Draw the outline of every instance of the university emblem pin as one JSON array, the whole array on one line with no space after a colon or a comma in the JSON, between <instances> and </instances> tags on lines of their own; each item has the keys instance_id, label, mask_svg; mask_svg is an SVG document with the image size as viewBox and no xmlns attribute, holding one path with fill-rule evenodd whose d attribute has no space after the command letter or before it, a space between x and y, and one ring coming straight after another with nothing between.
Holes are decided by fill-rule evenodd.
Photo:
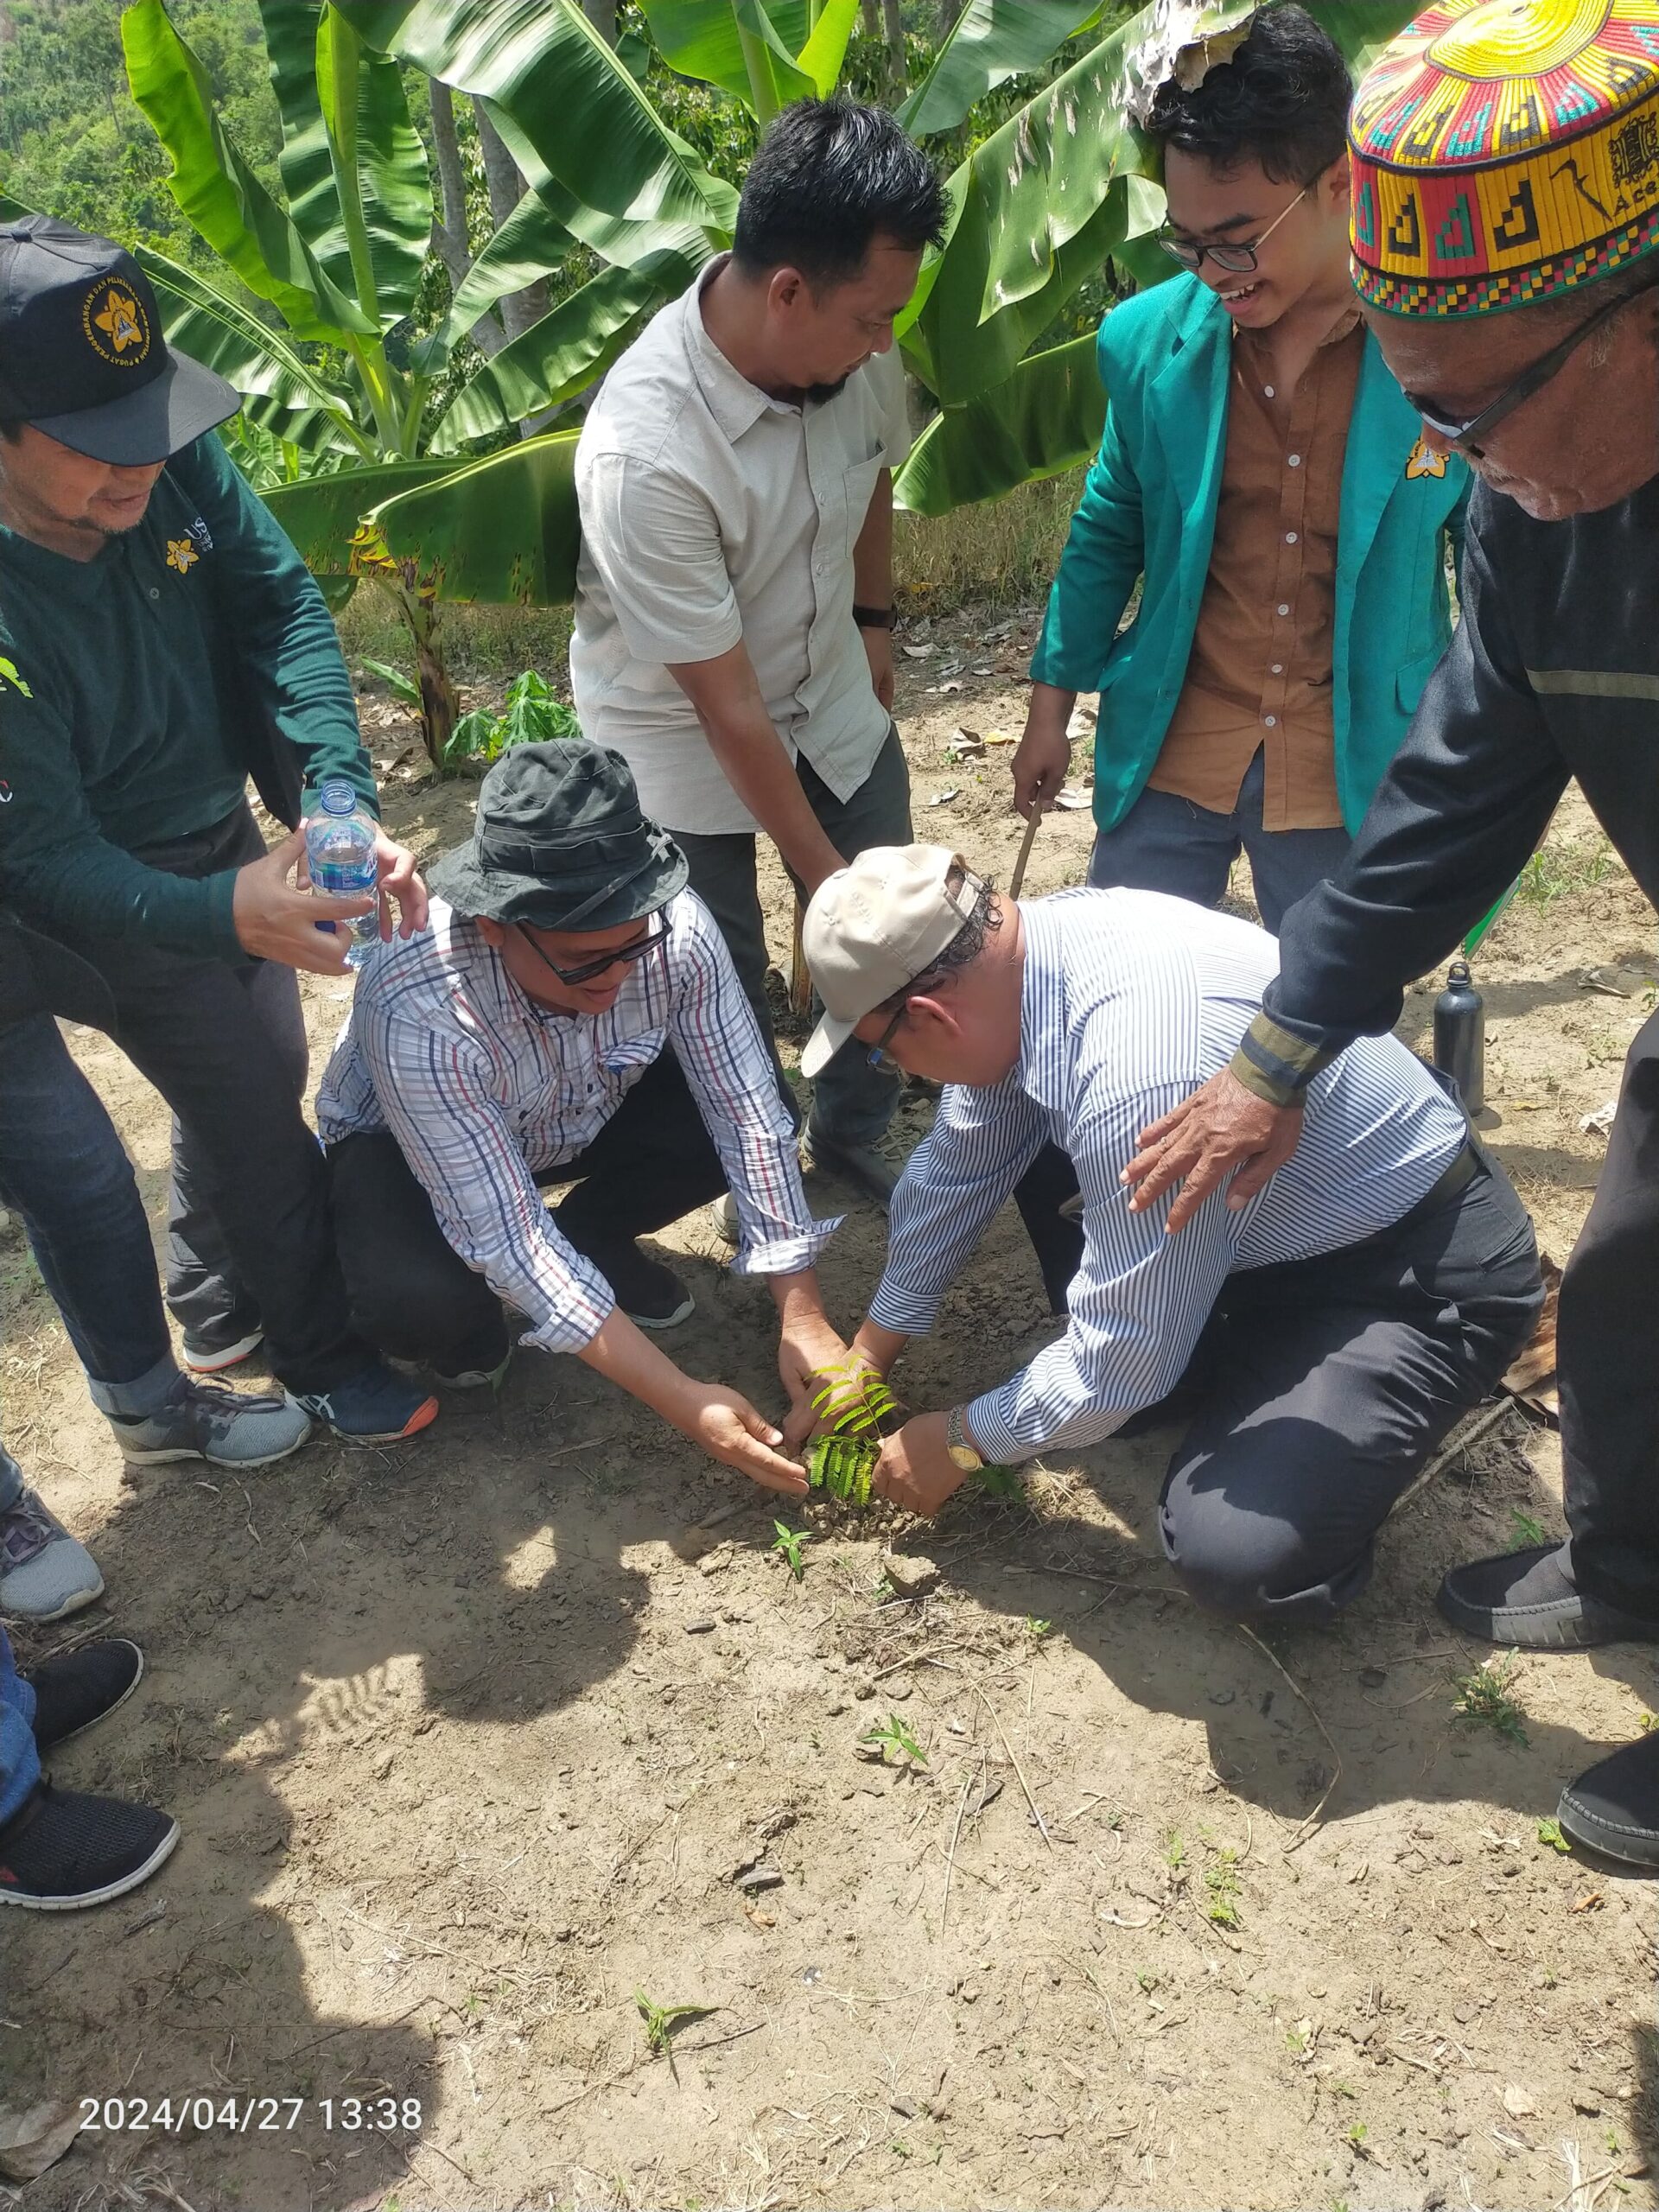
<instances>
[{"instance_id":1,"label":"university emblem pin","mask_svg":"<svg viewBox=\"0 0 1659 2212\"><path fill-rule=\"evenodd\" d=\"M195 546L188 537L167 541L166 565L182 575L192 566L198 563L200 556Z\"/></svg>"},{"instance_id":2,"label":"university emblem pin","mask_svg":"<svg viewBox=\"0 0 1659 2212\"><path fill-rule=\"evenodd\" d=\"M1430 448L1425 438L1420 436L1408 458L1404 474L1407 480L1426 478L1444 479L1446 470L1446 456Z\"/></svg>"},{"instance_id":3,"label":"university emblem pin","mask_svg":"<svg viewBox=\"0 0 1659 2212\"><path fill-rule=\"evenodd\" d=\"M122 366L137 365L146 360L150 345L150 332L145 309L131 290L117 281L105 279L94 287L83 306L83 327L89 343L104 360Z\"/></svg>"}]
</instances>

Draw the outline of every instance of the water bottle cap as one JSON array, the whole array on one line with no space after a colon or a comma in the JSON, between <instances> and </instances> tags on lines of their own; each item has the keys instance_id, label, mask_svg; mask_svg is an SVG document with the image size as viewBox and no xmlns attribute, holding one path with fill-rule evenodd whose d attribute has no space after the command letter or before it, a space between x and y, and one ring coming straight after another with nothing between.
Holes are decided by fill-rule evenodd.
<instances>
[{"instance_id":1,"label":"water bottle cap","mask_svg":"<svg viewBox=\"0 0 1659 2212\"><path fill-rule=\"evenodd\" d=\"M1447 979L1450 984L1463 984L1471 981L1471 969L1467 962L1460 958L1452 961L1449 966Z\"/></svg>"},{"instance_id":2,"label":"water bottle cap","mask_svg":"<svg viewBox=\"0 0 1659 2212\"><path fill-rule=\"evenodd\" d=\"M318 802L322 810L330 815L346 816L355 811L358 804L358 795L353 785L345 779L330 779L323 783L318 791Z\"/></svg>"}]
</instances>

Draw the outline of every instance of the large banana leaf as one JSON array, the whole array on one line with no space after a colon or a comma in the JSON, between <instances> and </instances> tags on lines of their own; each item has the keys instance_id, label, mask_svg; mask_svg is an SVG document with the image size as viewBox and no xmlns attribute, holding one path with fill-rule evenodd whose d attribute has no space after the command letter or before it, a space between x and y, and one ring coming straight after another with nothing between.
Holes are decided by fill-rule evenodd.
<instances>
[{"instance_id":1,"label":"large banana leaf","mask_svg":"<svg viewBox=\"0 0 1659 2212\"><path fill-rule=\"evenodd\" d=\"M350 257L336 188L327 124L319 103L316 83L316 41L322 0L259 0L259 11L283 132L279 166L290 219L331 280L346 290L353 287Z\"/></svg>"},{"instance_id":2,"label":"large banana leaf","mask_svg":"<svg viewBox=\"0 0 1659 2212\"><path fill-rule=\"evenodd\" d=\"M705 174L710 220L696 223L655 215L646 207L620 216L601 208L569 188L550 171L513 113L495 102L486 102L492 118L524 177L528 188L571 234L612 265L635 266L662 252L677 252L698 264L712 251L729 245L738 204L738 192L722 181Z\"/></svg>"},{"instance_id":3,"label":"large banana leaf","mask_svg":"<svg viewBox=\"0 0 1659 2212\"><path fill-rule=\"evenodd\" d=\"M444 601L554 605L568 602L574 594L579 536L573 471L578 433L570 430L526 441L445 476L435 484L385 500L369 517L394 558L412 560Z\"/></svg>"},{"instance_id":4,"label":"large banana leaf","mask_svg":"<svg viewBox=\"0 0 1659 2212\"><path fill-rule=\"evenodd\" d=\"M912 137L954 129L977 101L1011 77L1038 69L1068 40L1096 22L1102 11L1100 0L969 0L940 47L923 82L896 111L898 119Z\"/></svg>"},{"instance_id":5,"label":"large banana leaf","mask_svg":"<svg viewBox=\"0 0 1659 2212\"><path fill-rule=\"evenodd\" d=\"M909 512L937 516L964 504L1000 496L1025 482L1058 473L1089 459L1100 442L1107 403L1097 372L1095 334L1091 332L1058 348L1026 358L1007 381L935 418L918 441L894 482L895 504Z\"/></svg>"},{"instance_id":6,"label":"large banana leaf","mask_svg":"<svg viewBox=\"0 0 1659 2212\"><path fill-rule=\"evenodd\" d=\"M838 77L856 17L858 0L827 0L814 25L806 0L639 0L659 54L677 73L716 86L739 99L764 121L792 99L828 94Z\"/></svg>"},{"instance_id":7,"label":"large banana leaf","mask_svg":"<svg viewBox=\"0 0 1659 2212\"><path fill-rule=\"evenodd\" d=\"M508 429L543 409L558 405L586 388L617 359L636 334L644 316L690 283L694 270L677 257L664 257L661 267L603 270L482 365L457 396L427 442L432 454L455 453L463 442Z\"/></svg>"},{"instance_id":8,"label":"large banana leaf","mask_svg":"<svg viewBox=\"0 0 1659 2212\"><path fill-rule=\"evenodd\" d=\"M550 172L579 202L610 216L721 228L728 225L734 195L705 171L691 149L664 125L632 77L587 20L575 0L351 0L350 24L366 43L441 78L454 87L489 99L511 118Z\"/></svg>"},{"instance_id":9,"label":"large banana leaf","mask_svg":"<svg viewBox=\"0 0 1659 2212\"><path fill-rule=\"evenodd\" d=\"M439 483L454 473L454 464L448 460L387 461L368 467L341 471L276 487L264 493L265 504L284 529L309 569L319 575L349 574L351 543L362 520L375 506L400 493Z\"/></svg>"},{"instance_id":10,"label":"large banana leaf","mask_svg":"<svg viewBox=\"0 0 1659 2212\"><path fill-rule=\"evenodd\" d=\"M276 304L297 337L330 339L343 332L369 335L373 327L352 300L327 277L299 231L260 182L219 127L207 73L170 23L162 0L136 0L121 18L120 29L130 91L173 161L168 188L189 221L256 295Z\"/></svg>"}]
</instances>

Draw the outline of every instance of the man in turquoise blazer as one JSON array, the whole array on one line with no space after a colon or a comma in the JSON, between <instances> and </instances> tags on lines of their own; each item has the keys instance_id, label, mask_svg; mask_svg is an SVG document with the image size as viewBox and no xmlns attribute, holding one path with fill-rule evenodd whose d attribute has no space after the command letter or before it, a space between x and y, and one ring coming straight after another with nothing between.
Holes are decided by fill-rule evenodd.
<instances>
[{"instance_id":1,"label":"man in turquoise blazer","mask_svg":"<svg viewBox=\"0 0 1659 2212\"><path fill-rule=\"evenodd\" d=\"M1098 691L1091 883L1162 890L1214 905L1242 847L1267 927L1340 861L1451 633L1445 549L1459 545L1468 474L1462 461L1435 453L1359 320L1349 283L1344 126L1351 87L1340 54L1299 6L1265 9L1233 57L1192 87L1161 86L1148 128L1162 145L1169 214L1163 243L1189 271L1123 302L1101 324L1097 356L1110 404L1104 436L1071 526L1033 664L1033 706L1013 770L1019 810L1051 802L1071 766L1067 728L1078 692ZM1118 628L1138 582L1142 588L1134 620Z\"/></svg>"}]
</instances>

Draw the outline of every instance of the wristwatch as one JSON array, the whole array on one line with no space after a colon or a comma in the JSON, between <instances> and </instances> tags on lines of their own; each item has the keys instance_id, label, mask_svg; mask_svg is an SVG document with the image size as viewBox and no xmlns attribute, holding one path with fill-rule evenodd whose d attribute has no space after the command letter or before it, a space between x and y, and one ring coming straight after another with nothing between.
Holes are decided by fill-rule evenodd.
<instances>
[{"instance_id":1,"label":"wristwatch","mask_svg":"<svg viewBox=\"0 0 1659 2212\"><path fill-rule=\"evenodd\" d=\"M965 1474L977 1471L986 1465L983 1456L969 1439L965 1424L965 1408L957 1406L950 1412L947 1423L946 1445L947 1455L957 1468Z\"/></svg>"},{"instance_id":2,"label":"wristwatch","mask_svg":"<svg viewBox=\"0 0 1659 2212\"><path fill-rule=\"evenodd\" d=\"M895 611L893 607L879 607L855 603L852 612L855 624L862 629L893 629L895 622Z\"/></svg>"}]
</instances>

